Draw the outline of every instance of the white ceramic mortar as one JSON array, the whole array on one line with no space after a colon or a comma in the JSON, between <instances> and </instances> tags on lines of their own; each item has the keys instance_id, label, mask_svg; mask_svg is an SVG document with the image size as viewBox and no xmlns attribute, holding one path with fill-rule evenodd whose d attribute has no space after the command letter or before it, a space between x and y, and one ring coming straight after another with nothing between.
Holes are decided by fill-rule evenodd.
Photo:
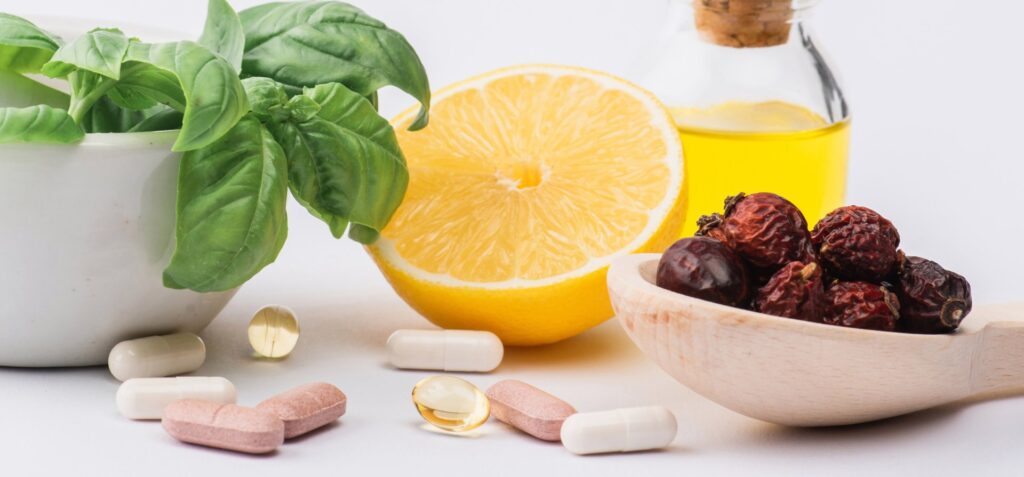
<instances>
[{"instance_id":1,"label":"white ceramic mortar","mask_svg":"<svg viewBox=\"0 0 1024 477\"><path fill-rule=\"evenodd\" d=\"M0 366L76 366L104 364L112 346L123 339L180 331L201 331L223 309L235 292L204 294L164 288L161 275L172 254L177 173L180 156L169 151L177 131L123 134L91 134L76 145L0 144ZM51 95L28 97L14 87L0 88L0 107L53 99ZM36 20L39 25L66 38L81 30L78 21Z\"/></svg>"}]
</instances>

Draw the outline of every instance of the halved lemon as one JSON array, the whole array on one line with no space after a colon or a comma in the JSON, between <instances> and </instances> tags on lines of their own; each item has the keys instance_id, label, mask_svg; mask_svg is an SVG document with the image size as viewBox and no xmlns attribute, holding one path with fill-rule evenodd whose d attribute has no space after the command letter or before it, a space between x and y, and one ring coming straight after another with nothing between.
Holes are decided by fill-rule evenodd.
<instances>
[{"instance_id":1,"label":"halved lemon","mask_svg":"<svg viewBox=\"0 0 1024 477\"><path fill-rule=\"evenodd\" d=\"M397 293L422 315L442 328L492 330L507 344L534 346L569 338L613 316L604 279L611 259L628 253L663 250L678 236L683 222L684 178L681 142L669 112L649 93L619 78L587 69L548 65L527 65L498 70L445 87L434 94L429 127L417 132L406 131L416 112L415 107L392 120L410 169L410 185L404 201L378 241L368 249Z\"/></svg>"}]
</instances>

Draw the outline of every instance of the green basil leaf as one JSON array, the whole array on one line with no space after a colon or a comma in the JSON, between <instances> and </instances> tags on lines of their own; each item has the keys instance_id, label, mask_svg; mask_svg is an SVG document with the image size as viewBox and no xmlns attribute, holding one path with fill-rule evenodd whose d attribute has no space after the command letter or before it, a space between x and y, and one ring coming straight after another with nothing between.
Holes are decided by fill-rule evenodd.
<instances>
[{"instance_id":1,"label":"green basil leaf","mask_svg":"<svg viewBox=\"0 0 1024 477\"><path fill-rule=\"evenodd\" d=\"M317 115L307 120L271 123L269 127L288 155L290 183L293 196L315 216L326 222L335 238L342 236L350 222L349 237L362 243L373 243L401 202L408 184L408 172L391 125L378 115L370 102L364 96L336 83L306 90L304 95L320 105Z\"/></svg>"},{"instance_id":2,"label":"green basil leaf","mask_svg":"<svg viewBox=\"0 0 1024 477\"><path fill-rule=\"evenodd\" d=\"M121 78L109 93L110 98L123 107L130 109L149 109L158 103L167 105L179 111L185 111L187 100L175 73L154 66L148 63L129 61L123 65Z\"/></svg>"},{"instance_id":3,"label":"green basil leaf","mask_svg":"<svg viewBox=\"0 0 1024 477\"><path fill-rule=\"evenodd\" d=\"M257 77L253 77L242 80L243 87L250 102L252 111L262 119L268 119L275 116L278 120L283 120L287 118L287 114L284 113L284 108L289 99L283 88L277 83L269 78Z\"/></svg>"},{"instance_id":4,"label":"green basil leaf","mask_svg":"<svg viewBox=\"0 0 1024 477\"><path fill-rule=\"evenodd\" d=\"M122 62L127 51L129 43L128 38L118 29L97 28L63 46L55 52L49 62L42 66L41 72L49 77L60 78L67 77L71 72L81 70L89 71L115 80L119 79Z\"/></svg>"},{"instance_id":5,"label":"green basil leaf","mask_svg":"<svg viewBox=\"0 0 1024 477\"><path fill-rule=\"evenodd\" d=\"M291 98L285 106L290 115L293 120L300 122L308 121L318 114L321 108L319 104L310 97L303 95L299 95Z\"/></svg>"},{"instance_id":6,"label":"green basil leaf","mask_svg":"<svg viewBox=\"0 0 1024 477\"><path fill-rule=\"evenodd\" d=\"M352 130L356 133L369 139L381 147L394 152L398 160L404 165L404 158L393 130L388 121L380 117L372 103L365 98L356 97L351 90L340 84L335 83L320 85L305 90L304 94L320 105L319 116L328 121Z\"/></svg>"},{"instance_id":7,"label":"green basil leaf","mask_svg":"<svg viewBox=\"0 0 1024 477\"><path fill-rule=\"evenodd\" d=\"M60 38L41 29L32 23L22 18L0 12L0 70L22 73L37 73L41 68L61 46Z\"/></svg>"},{"instance_id":8,"label":"green basil leaf","mask_svg":"<svg viewBox=\"0 0 1024 477\"><path fill-rule=\"evenodd\" d=\"M121 76L123 61L131 41L118 29L94 29L60 48L42 68L43 73L52 77L67 78L71 91L69 115L82 125L87 132L122 132L142 118L142 114L130 113L121 109L146 109L142 107L130 107L122 102L112 102L105 97Z\"/></svg>"},{"instance_id":9,"label":"green basil leaf","mask_svg":"<svg viewBox=\"0 0 1024 477\"><path fill-rule=\"evenodd\" d=\"M245 39L243 29L238 15L225 0L209 0L206 22L199 43L223 58L234 68L236 72L240 72Z\"/></svg>"},{"instance_id":10,"label":"green basil leaf","mask_svg":"<svg viewBox=\"0 0 1024 477\"><path fill-rule=\"evenodd\" d=\"M126 57L128 61L146 64L174 75L185 100L184 118L181 130L172 150L187 151L206 147L221 138L249 111L250 107L238 75L226 61L206 48L194 42L183 42L159 44L131 43ZM169 96L178 91L161 91Z\"/></svg>"},{"instance_id":11,"label":"green basil leaf","mask_svg":"<svg viewBox=\"0 0 1024 477\"><path fill-rule=\"evenodd\" d=\"M242 69L243 75L268 77L291 87L310 87L320 84L338 82L366 97L385 85L394 85L417 99L421 105L420 113L409 129L414 130L427 126L430 99L430 88L423 65L412 47L402 35L352 5L333 1L309 1L263 5L240 12L246 40Z\"/></svg>"},{"instance_id":12,"label":"green basil leaf","mask_svg":"<svg viewBox=\"0 0 1024 477\"><path fill-rule=\"evenodd\" d=\"M183 113L162 105L160 105L146 111L147 117L135 124L128 132L166 131L180 129L182 124L183 117Z\"/></svg>"},{"instance_id":13,"label":"green basil leaf","mask_svg":"<svg viewBox=\"0 0 1024 477\"><path fill-rule=\"evenodd\" d=\"M70 105L68 111L71 117L77 122L81 122L96 102L103 98L117 81L86 70L77 70L69 73L67 78L71 89Z\"/></svg>"},{"instance_id":14,"label":"green basil leaf","mask_svg":"<svg viewBox=\"0 0 1024 477\"><path fill-rule=\"evenodd\" d=\"M284 86L268 78L256 77L243 79L243 86L249 99L254 113L262 120L270 122L291 120L300 122L308 120L315 116L320 109L320 105L311 98L300 94L289 99Z\"/></svg>"},{"instance_id":15,"label":"green basil leaf","mask_svg":"<svg viewBox=\"0 0 1024 477\"><path fill-rule=\"evenodd\" d=\"M0 104L9 107L26 107L40 104L44 104L63 109L68 109L70 99L69 95L17 73L0 70Z\"/></svg>"},{"instance_id":16,"label":"green basil leaf","mask_svg":"<svg viewBox=\"0 0 1024 477\"><path fill-rule=\"evenodd\" d=\"M84 116L79 124L88 133L121 133L129 130L145 118L145 113L141 111L122 108L107 97L103 97L94 104Z\"/></svg>"},{"instance_id":17,"label":"green basil leaf","mask_svg":"<svg viewBox=\"0 0 1024 477\"><path fill-rule=\"evenodd\" d=\"M107 93L107 97L111 99L114 103L126 109L137 110L145 110L156 106L163 103L153 98L152 96L140 93L137 89L125 86L117 84Z\"/></svg>"},{"instance_id":18,"label":"green basil leaf","mask_svg":"<svg viewBox=\"0 0 1024 477\"><path fill-rule=\"evenodd\" d=\"M256 118L250 115L242 119L226 134L208 147L187 152L183 155L180 168L177 210L176 248L170 264L164 272L165 285L172 288L187 288L201 292L225 291L239 286L276 259L287 235L287 222L285 208L287 196L287 164L282 149Z\"/></svg>"},{"instance_id":19,"label":"green basil leaf","mask_svg":"<svg viewBox=\"0 0 1024 477\"><path fill-rule=\"evenodd\" d=\"M0 144L7 143L54 143L67 144L77 142L84 138L84 131L73 120L65 110L43 105L39 105L23 108L0 108Z\"/></svg>"},{"instance_id":20,"label":"green basil leaf","mask_svg":"<svg viewBox=\"0 0 1024 477\"><path fill-rule=\"evenodd\" d=\"M346 181L345 172L348 168L341 157L332 157L331 152L339 148L333 139L335 132L329 126L322 129L331 129L321 134L309 127L301 129L292 122L268 122L267 126L286 154L288 163L289 185L293 196L310 214L326 223L335 238L343 237L349 224L348 217L353 199L344 191L352 185ZM333 207L324 206L329 202Z\"/></svg>"},{"instance_id":21,"label":"green basil leaf","mask_svg":"<svg viewBox=\"0 0 1024 477\"><path fill-rule=\"evenodd\" d=\"M374 91L374 92L367 96L367 98L371 103L374 108L374 109L379 110L379 96L377 91Z\"/></svg>"}]
</instances>

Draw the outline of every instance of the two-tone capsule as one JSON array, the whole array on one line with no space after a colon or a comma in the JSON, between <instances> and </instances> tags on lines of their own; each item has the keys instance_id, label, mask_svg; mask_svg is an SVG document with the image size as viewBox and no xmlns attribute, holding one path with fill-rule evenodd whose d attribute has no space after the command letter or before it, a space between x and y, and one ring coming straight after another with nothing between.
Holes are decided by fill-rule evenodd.
<instances>
[{"instance_id":1,"label":"two-tone capsule","mask_svg":"<svg viewBox=\"0 0 1024 477\"><path fill-rule=\"evenodd\" d=\"M236 388L230 381L222 377L188 377L140 378L128 379L120 385L116 395L116 404L119 411L123 416L132 419L160 419L166 406L181 399L195 399L224 404L232 404L236 402Z\"/></svg>"},{"instance_id":2,"label":"two-tone capsule","mask_svg":"<svg viewBox=\"0 0 1024 477\"><path fill-rule=\"evenodd\" d=\"M677 431L677 422L674 415L666 408L657 406L609 410L607 411L573 414L567 418L561 428L561 440L565 448L574 453L579 455L615 452L629 452L662 448L668 446L675 438Z\"/></svg>"},{"instance_id":3,"label":"two-tone capsule","mask_svg":"<svg viewBox=\"0 0 1024 477\"><path fill-rule=\"evenodd\" d=\"M464 372L486 372L495 369L502 361L504 350L503 344L495 334L484 331L456 330L397 330L389 338L386 345L390 363L397 368L406 369L434 370Z\"/></svg>"},{"instance_id":4,"label":"two-tone capsule","mask_svg":"<svg viewBox=\"0 0 1024 477\"><path fill-rule=\"evenodd\" d=\"M199 368L205 360L206 350L202 339L193 333L178 333L168 335L154 336L120 342L112 348L108 358L108 368L116 379L123 381L134 378L174 376L191 372Z\"/></svg>"}]
</instances>

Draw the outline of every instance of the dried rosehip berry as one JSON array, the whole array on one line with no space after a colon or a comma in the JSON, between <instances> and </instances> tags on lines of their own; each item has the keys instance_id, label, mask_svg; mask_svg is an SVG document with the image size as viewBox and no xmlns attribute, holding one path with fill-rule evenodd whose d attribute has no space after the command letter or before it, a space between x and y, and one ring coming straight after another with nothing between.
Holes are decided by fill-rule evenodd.
<instances>
[{"instance_id":1,"label":"dried rosehip berry","mask_svg":"<svg viewBox=\"0 0 1024 477\"><path fill-rule=\"evenodd\" d=\"M719 241L705 237L691 237L679 240L662 255L657 271L656 284L660 287L689 296L729 306L744 306L750 294L747 272L741 259L729 248Z\"/></svg>"},{"instance_id":2,"label":"dried rosehip berry","mask_svg":"<svg viewBox=\"0 0 1024 477\"><path fill-rule=\"evenodd\" d=\"M935 262L919 257L905 257L901 251L897 275L898 279L897 293L901 303L900 330L913 333L931 334L953 332L972 309L971 291L969 283L963 276L947 270Z\"/></svg>"},{"instance_id":3,"label":"dried rosehip berry","mask_svg":"<svg viewBox=\"0 0 1024 477\"><path fill-rule=\"evenodd\" d=\"M811 240L818 258L831 274L846 280L857 280L879 282L885 279L895 267L900 237L898 232L891 222L876 212L868 208L859 206L846 206L833 211L816 224L811 234Z\"/></svg>"},{"instance_id":4,"label":"dried rosehip berry","mask_svg":"<svg viewBox=\"0 0 1024 477\"><path fill-rule=\"evenodd\" d=\"M700 220L698 224L704 223L698 234L718 238L732 248L755 268L772 272L792 261L811 261L810 236L804 216L796 206L778 195L769 193L758 193L747 195L741 193L726 199L724 216Z\"/></svg>"},{"instance_id":5,"label":"dried rosehip berry","mask_svg":"<svg viewBox=\"0 0 1024 477\"><path fill-rule=\"evenodd\" d=\"M816 322L822 322L824 318L825 292L821 268L814 262L807 263L795 261L786 265L773 275L765 286L758 290L754 300L754 309L758 312L784 317Z\"/></svg>"},{"instance_id":6,"label":"dried rosehip berry","mask_svg":"<svg viewBox=\"0 0 1024 477\"><path fill-rule=\"evenodd\" d=\"M703 215L697 220L698 230L695 234L697 236L706 236L718 240L731 247L729 239L724 232L724 230L720 227L725 218L720 214L715 213L708 215Z\"/></svg>"},{"instance_id":7,"label":"dried rosehip berry","mask_svg":"<svg viewBox=\"0 0 1024 477\"><path fill-rule=\"evenodd\" d=\"M888 331L894 331L900 316L900 305L897 296L884 286L865 282L834 282L826 292L826 309L824 323L848 327Z\"/></svg>"}]
</instances>

